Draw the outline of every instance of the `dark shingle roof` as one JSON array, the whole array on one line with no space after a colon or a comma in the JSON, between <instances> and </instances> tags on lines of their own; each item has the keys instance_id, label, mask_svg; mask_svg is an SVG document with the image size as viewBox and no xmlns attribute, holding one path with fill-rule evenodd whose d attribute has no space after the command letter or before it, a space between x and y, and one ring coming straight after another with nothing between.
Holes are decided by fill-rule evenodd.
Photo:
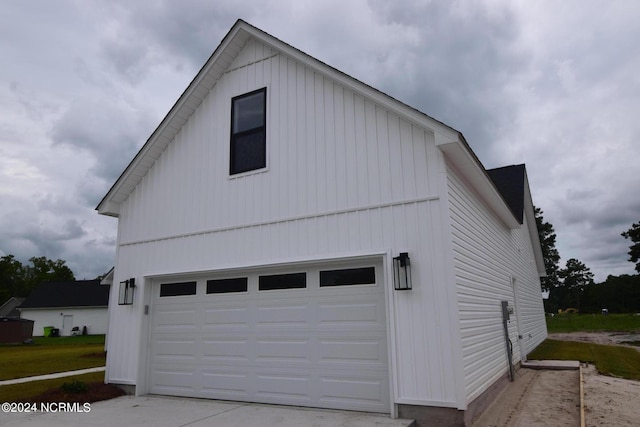
<instances>
[{"instance_id":1,"label":"dark shingle roof","mask_svg":"<svg viewBox=\"0 0 640 427\"><path fill-rule=\"evenodd\" d=\"M525 173L525 164L520 164L487 170L487 172L497 188L509 206L519 223L523 223Z\"/></svg>"},{"instance_id":2,"label":"dark shingle roof","mask_svg":"<svg viewBox=\"0 0 640 427\"><path fill-rule=\"evenodd\" d=\"M46 282L42 283L36 287L25 301L21 304L20 308L44 308L67 307L85 307L108 306L110 286L100 285L100 280L82 280L84 281L62 282Z\"/></svg>"}]
</instances>

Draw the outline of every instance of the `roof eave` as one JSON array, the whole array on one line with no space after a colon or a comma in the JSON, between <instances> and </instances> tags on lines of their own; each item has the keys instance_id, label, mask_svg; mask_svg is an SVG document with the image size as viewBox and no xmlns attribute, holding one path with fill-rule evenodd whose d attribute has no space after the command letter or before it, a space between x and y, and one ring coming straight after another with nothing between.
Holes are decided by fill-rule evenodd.
<instances>
[{"instance_id":1,"label":"roof eave","mask_svg":"<svg viewBox=\"0 0 640 427\"><path fill-rule=\"evenodd\" d=\"M230 30L166 115L161 122L96 207L98 213L109 216L118 217L121 203L131 192L148 171L149 166L140 165L144 159L153 159L147 164L153 164L180 129L183 123L176 125L176 121L185 122L202 100L194 101L196 92L207 93L216 83L218 79L211 79L210 72L216 65L220 57L227 52L227 47L234 42L237 34L249 25L239 19ZM156 147L159 141L163 141L165 147ZM240 42L248 40L248 36L240 38ZM120 195L123 200L117 200L116 195ZM233 58L229 57L226 62L230 63ZM193 110L188 113L183 110Z\"/></svg>"},{"instance_id":2,"label":"roof eave","mask_svg":"<svg viewBox=\"0 0 640 427\"><path fill-rule=\"evenodd\" d=\"M52 306L30 307L17 307L20 311L27 310L46 310L57 309L55 310L62 309L76 309L80 308L87 309L95 308L97 309L108 308L108 305L90 305L86 306L82 305L73 305L69 306Z\"/></svg>"},{"instance_id":3,"label":"roof eave","mask_svg":"<svg viewBox=\"0 0 640 427\"><path fill-rule=\"evenodd\" d=\"M547 275L539 234L535 217L535 212L525 167L524 177L525 181L524 208L524 213L527 218L528 229L533 248L534 256L534 260L539 277L546 277Z\"/></svg>"},{"instance_id":4,"label":"roof eave","mask_svg":"<svg viewBox=\"0 0 640 427\"><path fill-rule=\"evenodd\" d=\"M445 156L457 169L464 177L469 184L472 185L489 207L508 228L513 229L521 228L519 222L509 206L489 176L486 170L477 157L470 148L461 133L457 132L456 138L452 138L448 135L436 133L435 138L436 146L443 152Z\"/></svg>"}]
</instances>

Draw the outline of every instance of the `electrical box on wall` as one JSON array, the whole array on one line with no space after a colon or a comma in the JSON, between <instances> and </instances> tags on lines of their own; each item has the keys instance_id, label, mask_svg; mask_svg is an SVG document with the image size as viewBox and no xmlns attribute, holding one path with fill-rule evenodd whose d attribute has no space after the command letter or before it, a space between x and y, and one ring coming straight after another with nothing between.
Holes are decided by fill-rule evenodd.
<instances>
[{"instance_id":1,"label":"electrical box on wall","mask_svg":"<svg viewBox=\"0 0 640 427\"><path fill-rule=\"evenodd\" d=\"M514 314L514 310L513 307L508 305L508 301L501 301L503 319L509 321L510 319L510 315Z\"/></svg>"}]
</instances>

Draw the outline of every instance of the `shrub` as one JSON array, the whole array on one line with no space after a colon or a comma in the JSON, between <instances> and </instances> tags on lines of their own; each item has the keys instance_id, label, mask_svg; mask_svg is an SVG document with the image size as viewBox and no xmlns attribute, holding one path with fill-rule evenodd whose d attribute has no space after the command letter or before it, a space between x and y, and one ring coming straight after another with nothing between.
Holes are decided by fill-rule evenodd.
<instances>
[{"instance_id":1,"label":"shrub","mask_svg":"<svg viewBox=\"0 0 640 427\"><path fill-rule=\"evenodd\" d=\"M60 388L63 392L71 394L79 394L88 392L88 387L86 383L82 381L76 380L78 379L74 379L70 382L64 382Z\"/></svg>"}]
</instances>

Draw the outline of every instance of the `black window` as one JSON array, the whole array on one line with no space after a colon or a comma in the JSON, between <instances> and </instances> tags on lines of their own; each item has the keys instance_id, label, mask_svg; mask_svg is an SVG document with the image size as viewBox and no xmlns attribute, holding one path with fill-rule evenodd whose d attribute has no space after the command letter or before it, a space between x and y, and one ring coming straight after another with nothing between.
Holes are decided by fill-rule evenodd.
<instances>
[{"instance_id":1,"label":"black window","mask_svg":"<svg viewBox=\"0 0 640 427\"><path fill-rule=\"evenodd\" d=\"M193 282L167 283L161 284L160 297L178 296L189 295L196 295L196 281Z\"/></svg>"},{"instance_id":2,"label":"black window","mask_svg":"<svg viewBox=\"0 0 640 427\"><path fill-rule=\"evenodd\" d=\"M306 288L306 273L295 273L293 274L285 274L273 275L259 276L259 290L293 289L298 288Z\"/></svg>"},{"instance_id":3,"label":"black window","mask_svg":"<svg viewBox=\"0 0 640 427\"><path fill-rule=\"evenodd\" d=\"M230 169L231 175L258 169L266 167L266 87L253 92L233 98L232 101L231 124Z\"/></svg>"},{"instance_id":4,"label":"black window","mask_svg":"<svg viewBox=\"0 0 640 427\"><path fill-rule=\"evenodd\" d=\"M357 268L333 270L320 271L320 287L339 286L365 284L375 284L375 267L367 267L365 268Z\"/></svg>"},{"instance_id":5,"label":"black window","mask_svg":"<svg viewBox=\"0 0 640 427\"><path fill-rule=\"evenodd\" d=\"M248 280L245 276L241 278L231 278L227 279L207 280L207 294L228 293L243 292L247 292L247 286Z\"/></svg>"}]
</instances>

